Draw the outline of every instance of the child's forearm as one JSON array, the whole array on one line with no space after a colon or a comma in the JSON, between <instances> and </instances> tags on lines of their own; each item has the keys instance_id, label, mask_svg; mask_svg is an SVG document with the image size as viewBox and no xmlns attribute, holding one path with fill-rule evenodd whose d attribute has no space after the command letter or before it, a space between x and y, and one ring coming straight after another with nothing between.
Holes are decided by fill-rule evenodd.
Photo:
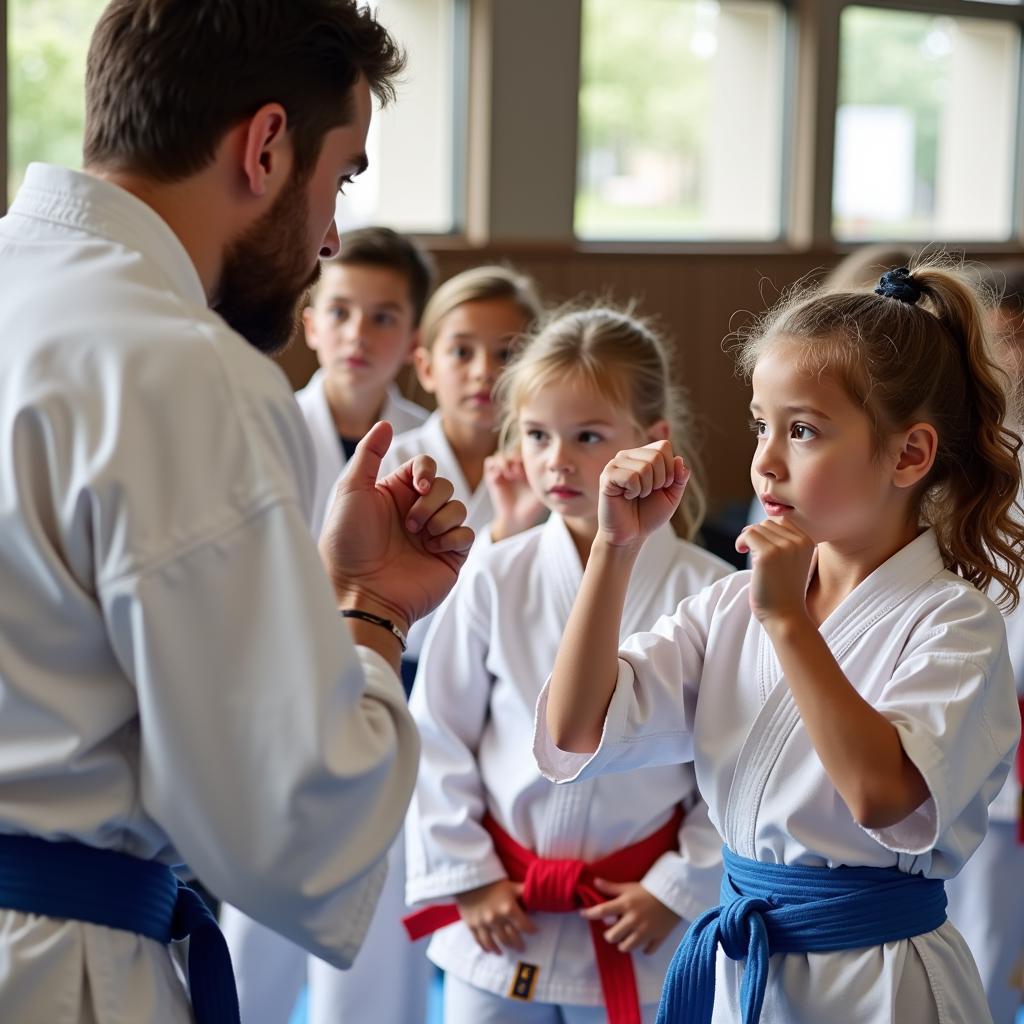
<instances>
[{"instance_id":1,"label":"child's forearm","mask_svg":"<svg viewBox=\"0 0 1024 1024\"><path fill-rule=\"evenodd\" d=\"M547 709L547 725L553 742L563 750L585 753L595 751L600 742L605 716L618 676L618 644L626 592L639 548L614 547L596 540L592 549L579 591L561 641L552 674Z\"/></svg>"},{"instance_id":2,"label":"child's forearm","mask_svg":"<svg viewBox=\"0 0 1024 1024\"><path fill-rule=\"evenodd\" d=\"M906 755L895 726L860 696L840 667L810 618L803 620L770 621L765 623L803 722L825 770L856 821L866 828L883 828L900 822L927 799L929 792L921 774Z\"/></svg>"}]
</instances>

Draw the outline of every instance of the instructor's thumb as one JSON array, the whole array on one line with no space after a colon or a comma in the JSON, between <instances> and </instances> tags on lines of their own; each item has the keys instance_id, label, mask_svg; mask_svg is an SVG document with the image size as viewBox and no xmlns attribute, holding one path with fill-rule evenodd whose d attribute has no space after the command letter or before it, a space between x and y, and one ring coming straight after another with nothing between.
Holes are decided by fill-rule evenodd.
<instances>
[{"instance_id":1,"label":"instructor's thumb","mask_svg":"<svg viewBox=\"0 0 1024 1024\"><path fill-rule=\"evenodd\" d=\"M388 451L393 438L393 428L387 421L379 421L373 425L358 444L345 472L340 489L349 490L369 489L374 487L377 481L382 460Z\"/></svg>"}]
</instances>

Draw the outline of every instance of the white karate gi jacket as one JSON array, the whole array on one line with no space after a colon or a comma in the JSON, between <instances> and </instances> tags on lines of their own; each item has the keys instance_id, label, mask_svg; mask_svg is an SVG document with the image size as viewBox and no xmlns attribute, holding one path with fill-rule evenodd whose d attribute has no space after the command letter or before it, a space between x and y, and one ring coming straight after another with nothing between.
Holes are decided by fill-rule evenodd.
<instances>
[{"instance_id":1,"label":"white karate gi jacket","mask_svg":"<svg viewBox=\"0 0 1024 1024\"><path fill-rule=\"evenodd\" d=\"M685 919L654 955L633 955L641 1003L657 1003L668 963L689 920L717 902L721 871L721 842L697 793L691 765L675 764L594 780L575 787L557 787L541 777L530 755L535 703L553 662L582 577L580 558L561 516L552 516L546 524L497 544L474 557L447 602L436 613L421 660L411 703L423 744L420 773L406 826L408 902L450 902L453 895L507 877L481 822L486 811L520 844L546 858L596 860L634 843L661 828L682 802L690 812L679 834L681 853L664 853L640 881L652 894ZM534 913L537 935L525 935L526 952L497 956L483 952L461 921L436 933L427 952L435 963L468 983L504 996L509 992L519 960L540 966L533 999L560 1004L601 1005L603 1000L589 925L576 914ZM627 596L623 637L730 571L730 565L679 538L666 525L644 547Z\"/></svg>"},{"instance_id":2,"label":"white karate gi jacket","mask_svg":"<svg viewBox=\"0 0 1024 1024\"><path fill-rule=\"evenodd\" d=\"M309 531L315 464L308 432L283 373L209 311L197 272L179 240L155 211L126 191L86 174L33 164L0 232L0 337L0 690L0 831L85 843L171 864L186 862L213 891L336 965L352 961L373 913L389 844L401 824L417 766L418 740L399 682L383 659L350 643ZM182 1024L192 1017L167 948L128 932L0 910L0 1018L49 1024Z\"/></svg>"},{"instance_id":3,"label":"white karate gi jacket","mask_svg":"<svg viewBox=\"0 0 1024 1024\"><path fill-rule=\"evenodd\" d=\"M318 537L333 494L334 485L344 469L346 461L324 388L325 376L323 369L318 369L304 388L297 392L295 396L312 437L316 459L315 473L316 479L311 527L314 537ZM396 435L420 426L428 418L428 412L420 406L404 398L393 384L388 390L379 418L390 422Z\"/></svg>"},{"instance_id":4,"label":"white karate gi jacket","mask_svg":"<svg viewBox=\"0 0 1024 1024\"><path fill-rule=\"evenodd\" d=\"M609 706L601 744L592 755L563 752L554 745L546 728L546 688L538 703L535 755L544 774L557 781L588 780L603 774L694 759L699 787L727 844L740 855L766 862L816 866L885 866L946 880L956 873L985 836L988 804L1004 781L1020 731L1002 617L987 596L944 569L933 532L928 530L878 568L841 603L820 628L847 677L867 700L895 724L906 752L925 778L931 796L919 809L889 829L870 830L858 826L825 772L801 722L772 645L749 609L749 571L724 579L625 642L620 652L618 683ZM977 972L963 939L949 922L930 934L863 950L772 957L762 1022L936 1022L982 1022L990 1019ZM719 952L715 1022L738 1020L740 965Z\"/></svg>"},{"instance_id":5,"label":"white karate gi jacket","mask_svg":"<svg viewBox=\"0 0 1024 1024\"><path fill-rule=\"evenodd\" d=\"M307 979L310 992L308 1015L310 1024L332 1023L360 1013L371 1013L376 1024L403 1024L423 1015L430 970L421 944L409 944L400 922L404 912L404 848L400 834L388 854L389 870L374 916L353 967L341 973L228 904L221 908L221 923L231 954L244 1024L286 1024ZM316 481L311 531L318 538L338 480L347 462L326 396L324 370L318 369L304 388L295 394L314 444ZM394 385L389 390L379 417L391 423L397 435L424 423L429 412L404 398ZM396 985L379 985L380 963L390 963Z\"/></svg>"}]
</instances>

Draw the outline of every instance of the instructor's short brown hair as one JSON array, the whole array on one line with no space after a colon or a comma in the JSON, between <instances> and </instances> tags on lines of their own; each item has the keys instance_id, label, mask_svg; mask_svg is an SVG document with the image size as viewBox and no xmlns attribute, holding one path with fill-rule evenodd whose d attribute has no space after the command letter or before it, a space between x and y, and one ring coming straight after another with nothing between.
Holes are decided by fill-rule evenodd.
<instances>
[{"instance_id":1,"label":"instructor's short brown hair","mask_svg":"<svg viewBox=\"0 0 1024 1024\"><path fill-rule=\"evenodd\" d=\"M347 123L352 115L351 89L361 74L382 105L395 98L393 80L405 67L404 53L369 9L353 0L111 0L98 22L89 49L86 80L85 166L137 173L162 182L182 180L209 165L224 134L267 103L278 102L286 109L298 173L308 172L316 162L327 130Z\"/></svg>"}]
</instances>

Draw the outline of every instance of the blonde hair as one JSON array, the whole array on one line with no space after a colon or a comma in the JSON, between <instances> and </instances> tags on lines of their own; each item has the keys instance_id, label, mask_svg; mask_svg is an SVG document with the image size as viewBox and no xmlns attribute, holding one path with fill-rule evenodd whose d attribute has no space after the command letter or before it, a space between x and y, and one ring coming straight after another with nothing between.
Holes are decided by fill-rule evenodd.
<instances>
[{"instance_id":1,"label":"blonde hair","mask_svg":"<svg viewBox=\"0 0 1024 1024\"><path fill-rule=\"evenodd\" d=\"M1012 514L1021 484L1020 437L1005 425L1010 397L1007 378L992 359L991 336L982 302L967 276L946 257L935 255L911 263L910 286L921 294L916 303L869 292L819 290L788 297L741 341L737 364L749 378L763 353L779 341L799 344L799 359L809 374L832 373L870 419L877 451L883 450L889 434L922 419L934 425L939 437L935 462L920 491L916 511L918 521L934 528L947 566L982 590L996 582L1003 592L998 601L1006 610L1017 607L1021 581L1024 528Z\"/></svg>"},{"instance_id":2,"label":"blonde hair","mask_svg":"<svg viewBox=\"0 0 1024 1024\"><path fill-rule=\"evenodd\" d=\"M469 302L507 299L519 308L526 322L524 333L532 329L542 313L542 306L535 286L531 278L510 268L494 265L469 269L454 276L438 287L429 300L424 310L421 325L421 345L430 350L438 335L442 321L457 308Z\"/></svg>"},{"instance_id":3,"label":"blonde hair","mask_svg":"<svg viewBox=\"0 0 1024 1024\"><path fill-rule=\"evenodd\" d=\"M524 401L548 385L583 381L611 404L628 410L641 431L663 419L669 422L673 448L682 455L693 473L674 521L677 532L688 539L696 535L705 514L705 498L699 482L703 474L690 440L692 420L683 391L672 384L671 367L664 340L651 326L628 311L601 305L557 313L519 352L499 379L495 393L501 409L501 447L518 443L518 413Z\"/></svg>"}]
</instances>

